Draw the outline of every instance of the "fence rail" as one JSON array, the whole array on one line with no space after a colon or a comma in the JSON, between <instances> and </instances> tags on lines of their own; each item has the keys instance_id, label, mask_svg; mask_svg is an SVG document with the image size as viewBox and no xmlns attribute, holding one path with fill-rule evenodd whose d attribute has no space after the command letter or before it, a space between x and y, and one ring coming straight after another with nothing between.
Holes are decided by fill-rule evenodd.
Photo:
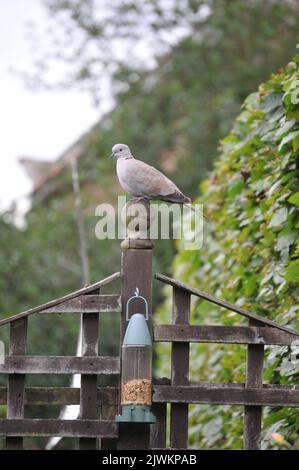
<instances>
[{"instance_id":1,"label":"fence rail","mask_svg":"<svg viewBox=\"0 0 299 470\"><path fill-rule=\"evenodd\" d=\"M262 345L291 345L295 339L294 335L271 327L266 328L264 327L210 326L201 326L193 325L177 324L175 325L157 325L154 329L154 337L155 341L166 342L184 342L207 343L249 344Z\"/></svg>"},{"instance_id":2,"label":"fence rail","mask_svg":"<svg viewBox=\"0 0 299 470\"><path fill-rule=\"evenodd\" d=\"M98 437L113 438L118 437L118 433L117 424L113 421L89 420L88 419L82 420L37 419L0 419L0 436L3 432L6 436L21 437L25 436L38 437L50 437L52 436L67 437L98 438Z\"/></svg>"},{"instance_id":3,"label":"fence rail","mask_svg":"<svg viewBox=\"0 0 299 470\"><path fill-rule=\"evenodd\" d=\"M82 357L52 356L27 356L15 355L13 356L7 356L4 364L0 364L0 373L7 374L120 374L120 361L118 357L110 357L88 356Z\"/></svg>"}]
</instances>

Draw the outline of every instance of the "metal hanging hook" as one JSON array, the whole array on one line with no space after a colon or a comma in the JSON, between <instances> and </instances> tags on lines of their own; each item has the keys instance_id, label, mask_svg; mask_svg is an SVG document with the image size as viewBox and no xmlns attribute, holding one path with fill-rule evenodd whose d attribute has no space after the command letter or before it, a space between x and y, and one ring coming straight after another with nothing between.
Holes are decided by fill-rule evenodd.
<instances>
[{"instance_id":1,"label":"metal hanging hook","mask_svg":"<svg viewBox=\"0 0 299 470\"><path fill-rule=\"evenodd\" d=\"M129 321L129 306L132 300L140 299L144 302L145 308L145 319L148 320L148 303L146 299L138 293L140 292L138 287L136 287L134 294L134 295L129 298L126 305L126 321Z\"/></svg>"}]
</instances>

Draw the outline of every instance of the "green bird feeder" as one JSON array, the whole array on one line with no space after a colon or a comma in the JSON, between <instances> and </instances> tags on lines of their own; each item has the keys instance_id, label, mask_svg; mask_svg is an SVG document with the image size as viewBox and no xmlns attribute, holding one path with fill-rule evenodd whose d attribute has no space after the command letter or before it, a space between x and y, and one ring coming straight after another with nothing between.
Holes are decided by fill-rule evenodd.
<instances>
[{"instance_id":1,"label":"green bird feeder","mask_svg":"<svg viewBox=\"0 0 299 470\"><path fill-rule=\"evenodd\" d=\"M126 312L126 319L129 321L123 342L122 349L121 391L121 401L122 413L115 418L117 422L126 422L153 423L157 421L150 409L152 402L152 340L147 323L148 315L148 307L146 299L140 296L137 288L135 295L128 300ZM128 320L129 305L132 299L140 298L144 301L146 309L146 316L139 313L134 314Z\"/></svg>"}]
</instances>

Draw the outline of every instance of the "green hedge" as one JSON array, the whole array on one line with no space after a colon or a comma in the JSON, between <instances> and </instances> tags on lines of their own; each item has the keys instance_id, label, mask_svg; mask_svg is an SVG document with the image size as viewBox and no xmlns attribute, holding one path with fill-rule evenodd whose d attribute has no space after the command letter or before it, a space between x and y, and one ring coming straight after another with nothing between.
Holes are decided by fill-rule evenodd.
<instances>
[{"instance_id":1,"label":"green hedge","mask_svg":"<svg viewBox=\"0 0 299 470\"><path fill-rule=\"evenodd\" d=\"M299 56L297 56L287 66L247 98L230 134L221 141L220 154L211 177L201 184L200 202L204 203L205 209L212 222L205 232L203 249L199 251L183 251L182 246L178 246L179 252L173 265L173 275L189 284L196 286L231 302L243 306L282 324L298 329L298 282L299 278L298 219L299 193L298 177L299 122ZM242 445L243 411L241 407L200 405L191 407L191 446L203 448L239 449ZM195 345L191 353L191 380L244 381L246 352L244 346ZM272 432L280 432L287 442L281 447L299 449L299 414L296 409L284 408L264 408L263 447L275 449L278 445L268 438ZM299 360L290 362L290 349L286 347L272 347L267 350L264 378L265 382L288 384L298 381ZM194 306L192 320L201 324L244 324L245 320L238 315L214 307L204 302L199 302ZM160 311L160 320L168 317L170 297ZM159 358L156 363L160 373L166 371ZM162 357L166 350L162 346L157 357Z\"/></svg>"}]
</instances>

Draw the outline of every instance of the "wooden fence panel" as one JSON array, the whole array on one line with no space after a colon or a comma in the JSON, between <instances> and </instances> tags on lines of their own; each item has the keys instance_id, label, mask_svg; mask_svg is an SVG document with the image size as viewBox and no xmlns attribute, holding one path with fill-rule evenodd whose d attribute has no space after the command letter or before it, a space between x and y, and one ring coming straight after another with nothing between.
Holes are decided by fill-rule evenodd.
<instances>
[{"instance_id":1,"label":"wooden fence panel","mask_svg":"<svg viewBox=\"0 0 299 470\"><path fill-rule=\"evenodd\" d=\"M170 403L170 449L188 449L188 404L244 405L244 450L260 450L262 413L262 406L280 407L284 406L299 407L299 386L263 384L264 345L291 345L298 336L297 332L251 313L196 289L189 288L183 284L160 275L156 277L173 286L173 302L172 325L158 325L154 327L154 340L172 342L171 361L171 379L162 379L154 381L152 410L158 420L155 424L137 423L115 423L115 416L119 410L119 387L97 387L97 374L115 374L120 376L120 357L98 357L99 313L104 312L121 312L120 348L127 327L126 314L126 303L137 287L149 304L149 327L152 328L152 246L149 241L131 240L122 253L122 295L99 295L99 288L119 276L118 272L103 281L17 315L9 319L0 320L0 325L10 322L10 339L9 354L0 366L0 374L8 374L8 386L0 388L0 404L7 404L7 419L0 419L0 435L6 436L6 444L8 449L22 449L24 436L47 436L78 437L80 449L96 449L99 438L102 449L165 449L167 445L166 433L167 425L167 404ZM34 313L47 314L82 313L82 357L66 357L26 356L27 327L28 316ZM189 382L189 350L191 342L241 344L247 345L247 374L245 383L231 383ZM245 316L249 321L249 326L198 326L189 324L191 294ZM80 420L45 419L24 419L24 405L80 405ZM25 387L25 376L27 374L81 374L81 388L55 387ZM138 312L144 313L144 305L137 300L129 314Z\"/></svg>"}]
</instances>

